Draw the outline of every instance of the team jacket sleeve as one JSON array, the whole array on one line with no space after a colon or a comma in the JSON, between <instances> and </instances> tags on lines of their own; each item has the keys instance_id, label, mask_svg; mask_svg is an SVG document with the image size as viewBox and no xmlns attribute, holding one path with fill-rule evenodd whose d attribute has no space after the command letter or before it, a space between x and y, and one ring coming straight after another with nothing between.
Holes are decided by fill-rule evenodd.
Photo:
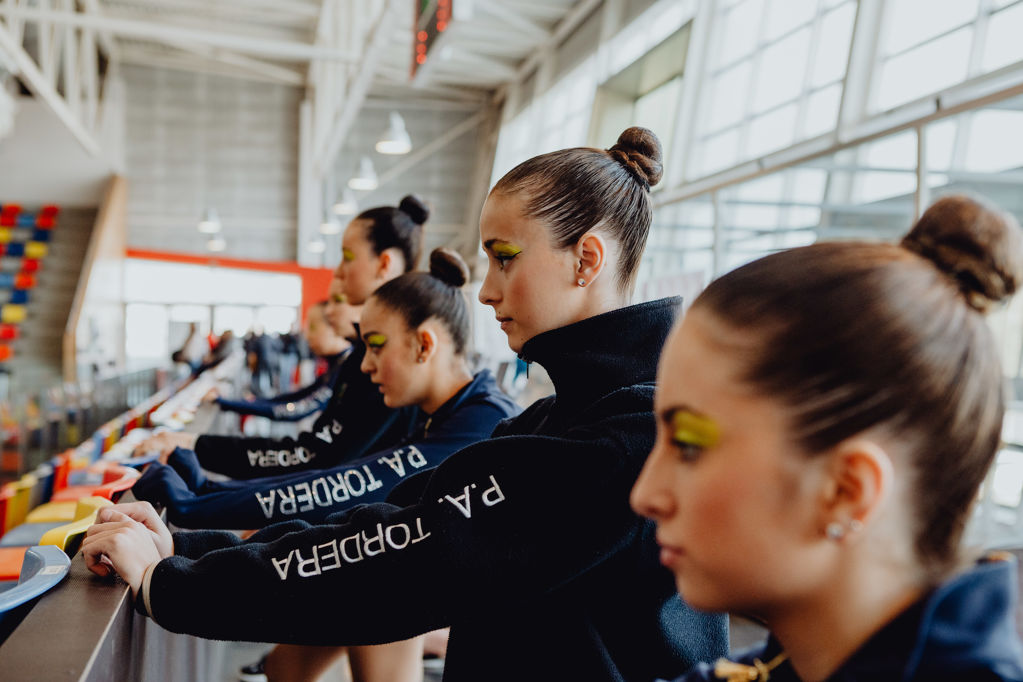
<instances>
[{"instance_id":1,"label":"team jacket sleeve","mask_svg":"<svg viewBox=\"0 0 1023 682\"><path fill-rule=\"evenodd\" d=\"M219 398L216 401L220 409L237 413L263 417L277 421L297 421L325 408L332 395L332 373L327 373L300 390L266 399L244 400L234 400Z\"/></svg>"},{"instance_id":2,"label":"team jacket sleeve","mask_svg":"<svg viewBox=\"0 0 1023 682\"><path fill-rule=\"evenodd\" d=\"M377 452L343 466L330 469L268 478L220 483L206 481L190 452L177 449L169 460L170 466L151 465L137 483L136 497L164 505L170 522L182 528L219 528L242 529L260 528L277 522L295 519L317 522L334 513L365 503L383 501L394 487L416 473L432 469L458 450L486 438L505 412L492 404L483 403L464 407L424 438L390 449Z\"/></svg>"},{"instance_id":3,"label":"team jacket sleeve","mask_svg":"<svg viewBox=\"0 0 1023 682\"><path fill-rule=\"evenodd\" d=\"M246 543L209 552L198 559L171 556L155 566L144 599L157 623L170 630L211 638L285 642L316 645L381 643L402 639L449 624L460 615L492 608L497 618L503 603L515 604L557 588L625 546L643 524L628 508L628 492L643 460L625 453L639 451L623 442L639 423L649 435L639 449L648 451L655 425L649 411L640 415L619 415L559 437L513 436L478 443L457 453L434 471L418 504L402 508L385 503L361 506L314 527L294 522L295 531L271 539L258 536Z\"/></svg>"},{"instance_id":4,"label":"team jacket sleeve","mask_svg":"<svg viewBox=\"0 0 1023 682\"><path fill-rule=\"evenodd\" d=\"M286 437L278 439L203 435L196 440L195 451L201 465L206 469L240 479L248 479L312 469L325 469L344 461L361 457L369 453L382 442L395 442L407 433L415 413L414 408L390 409L376 396L363 401L347 400L335 400L323 411L311 430L300 434L297 438Z\"/></svg>"}]
</instances>

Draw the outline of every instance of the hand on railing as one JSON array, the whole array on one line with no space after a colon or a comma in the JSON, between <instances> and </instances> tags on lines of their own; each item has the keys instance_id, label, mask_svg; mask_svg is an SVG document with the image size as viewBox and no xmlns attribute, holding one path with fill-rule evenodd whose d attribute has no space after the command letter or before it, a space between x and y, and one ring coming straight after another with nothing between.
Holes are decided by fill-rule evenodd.
<instances>
[{"instance_id":1,"label":"hand on railing","mask_svg":"<svg viewBox=\"0 0 1023 682\"><path fill-rule=\"evenodd\" d=\"M96 574L104 577L116 572L131 588L134 594L138 595L146 570L173 551L164 553L158 544L165 533L169 542L169 534L159 517L154 518L160 532L154 532L148 525L133 518L117 508L142 506L146 502L136 505L119 505L105 508L103 517L97 517L97 523L90 527L81 546L87 568ZM136 508L133 513L140 513Z\"/></svg>"},{"instance_id":2,"label":"hand on railing","mask_svg":"<svg viewBox=\"0 0 1023 682\"><path fill-rule=\"evenodd\" d=\"M155 451L160 452L160 462L165 464L171 452L178 446L190 450L194 449L198 434L166 431L150 437L137 446L132 453L136 458Z\"/></svg>"}]
</instances>

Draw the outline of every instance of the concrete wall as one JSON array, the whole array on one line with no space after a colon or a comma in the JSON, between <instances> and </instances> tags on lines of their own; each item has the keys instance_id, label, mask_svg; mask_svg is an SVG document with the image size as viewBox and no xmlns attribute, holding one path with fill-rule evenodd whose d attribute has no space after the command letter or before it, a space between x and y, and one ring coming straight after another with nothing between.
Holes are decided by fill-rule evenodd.
<instances>
[{"instance_id":1,"label":"concrete wall","mask_svg":"<svg viewBox=\"0 0 1023 682\"><path fill-rule=\"evenodd\" d=\"M218 211L228 248L222 255L241 258L288 261L296 259L298 110L301 92L298 88L205 74L128 65L123 69L127 95L128 243L130 247L206 254L206 238L196 228L206 206Z\"/></svg>"}]
</instances>

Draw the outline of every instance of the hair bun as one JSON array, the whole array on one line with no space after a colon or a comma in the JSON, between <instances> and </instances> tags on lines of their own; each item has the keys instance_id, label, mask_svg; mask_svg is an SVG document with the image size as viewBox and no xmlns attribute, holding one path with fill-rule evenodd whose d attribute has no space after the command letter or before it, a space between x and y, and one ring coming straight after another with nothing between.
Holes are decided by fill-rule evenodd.
<instances>
[{"instance_id":1,"label":"hair bun","mask_svg":"<svg viewBox=\"0 0 1023 682\"><path fill-rule=\"evenodd\" d=\"M452 287L459 288L465 285L470 275L468 267L464 260L456 251L443 247L432 250L430 257L430 275Z\"/></svg>"},{"instance_id":2,"label":"hair bun","mask_svg":"<svg viewBox=\"0 0 1023 682\"><path fill-rule=\"evenodd\" d=\"M620 135L615 145L607 150L610 155L625 167L633 175L648 188L657 184L661 179L663 170L662 163L662 149L660 141L654 133L648 129L641 127L630 127Z\"/></svg>"},{"instance_id":3,"label":"hair bun","mask_svg":"<svg viewBox=\"0 0 1023 682\"><path fill-rule=\"evenodd\" d=\"M398 208L409 216L415 224L422 225L427 221L430 212L425 202L415 195L410 194L401 199Z\"/></svg>"},{"instance_id":4,"label":"hair bun","mask_svg":"<svg viewBox=\"0 0 1023 682\"><path fill-rule=\"evenodd\" d=\"M1015 292L1023 276L1023 236L1019 225L1012 216L975 198L963 195L955 195L942 198L929 207L901 243L903 247L927 259L952 279L970 306L981 312L986 312L992 304L1001 301Z\"/></svg>"}]
</instances>

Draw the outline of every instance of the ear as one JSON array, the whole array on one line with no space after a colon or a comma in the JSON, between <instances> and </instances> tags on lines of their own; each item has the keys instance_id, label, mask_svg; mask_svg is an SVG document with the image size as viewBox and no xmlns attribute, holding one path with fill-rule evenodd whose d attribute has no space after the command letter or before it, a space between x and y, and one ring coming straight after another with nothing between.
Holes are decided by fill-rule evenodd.
<instances>
[{"instance_id":1,"label":"ear","mask_svg":"<svg viewBox=\"0 0 1023 682\"><path fill-rule=\"evenodd\" d=\"M893 486L894 470L892 460L885 448L873 440L866 438L855 438L839 444L831 454L827 475L827 482L822 499L822 516L820 524L823 534L829 524L839 523L843 528L860 527L866 524L877 511Z\"/></svg>"},{"instance_id":2,"label":"ear","mask_svg":"<svg viewBox=\"0 0 1023 682\"><path fill-rule=\"evenodd\" d=\"M417 353L417 361L423 362L432 355L437 349L438 343L436 332L428 326L422 324L416 332L416 339L418 346Z\"/></svg>"},{"instance_id":3,"label":"ear","mask_svg":"<svg viewBox=\"0 0 1023 682\"><path fill-rule=\"evenodd\" d=\"M586 286L596 280L606 265L608 254L608 246L604 237L592 231L584 234L577 242L574 249L576 264L575 279L584 281Z\"/></svg>"},{"instance_id":4,"label":"ear","mask_svg":"<svg viewBox=\"0 0 1023 682\"><path fill-rule=\"evenodd\" d=\"M377 272L378 276L382 278L389 273L394 264L394 255L391 249L385 249L378 257L378 265Z\"/></svg>"}]
</instances>

